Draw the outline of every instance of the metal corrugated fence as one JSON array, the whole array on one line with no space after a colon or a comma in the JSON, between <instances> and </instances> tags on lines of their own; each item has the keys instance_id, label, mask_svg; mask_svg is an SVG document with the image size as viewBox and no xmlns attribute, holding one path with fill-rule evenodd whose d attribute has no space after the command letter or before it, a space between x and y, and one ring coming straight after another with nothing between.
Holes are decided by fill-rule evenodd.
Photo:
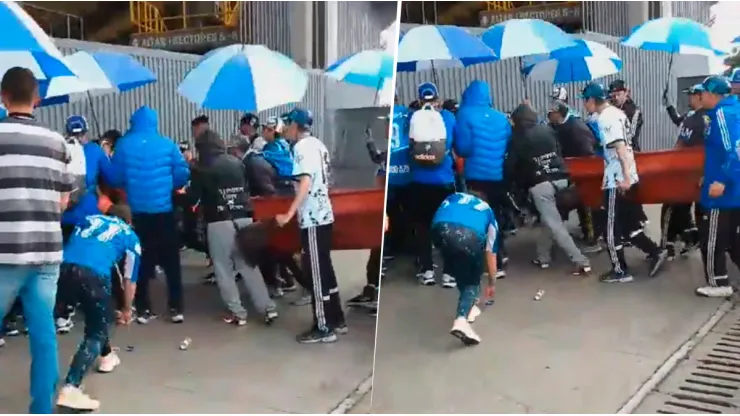
<instances>
[{"instance_id":1,"label":"metal corrugated fence","mask_svg":"<svg viewBox=\"0 0 740 416\"><path fill-rule=\"evenodd\" d=\"M93 106L102 131L115 128L124 131L128 128L130 115L140 106L147 105L159 111L159 128L161 133L175 140L191 141L190 120L201 114L208 115L212 127L226 138L235 132L238 120L242 115L235 111L204 111L177 94L176 89L188 70L194 66L200 56L156 50L65 39L56 39L56 44L63 53L67 54L82 50L108 50L121 52L131 55L154 72L159 79L156 83L124 93L107 95L93 98ZM301 105L314 113L315 131L319 137L326 138L327 146L332 147L334 134L327 130L325 102L326 79L319 71L309 70L309 87ZM92 124L92 114L87 100L75 103L45 107L37 112L40 120L58 131L63 131L65 119L74 113L84 115ZM289 105L280 107L261 113L260 117L271 115L278 115L293 107Z\"/></svg>"},{"instance_id":2,"label":"metal corrugated fence","mask_svg":"<svg viewBox=\"0 0 740 416\"><path fill-rule=\"evenodd\" d=\"M271 49L289 56L291 51L290 36L290 2L284 1L254 1L252 2L240 2L240 16L239 29L241 42L249 44L263 44Z\"/></svg>"},{"instance_id":3,"label":"metal corrugated fence","mask_svg":"<svg viewBox=\"0 0 740 416\"><path fill-rule=\"evenodd\" d=\"M596 32L614 36L624 36L628 34L630 30L627 17L628 10L628 2L608 1L581 1L581 16L583 16L583 30L589 32Z\"/></svg>"},{"instance_id":4,"label":"metal corrugated fence","mask_svg":"<svg viewBox=\"0 0 740 416\"><path fill-rule=\"evenodd\" d=\"M358 51L379 47L379 34L397 18L398 2L394 1L362 2L338 1L338 48L337 55L341 57Z\"/></svg>"},{"instance_id":5,"label":"metal corrugated fence","mask_svg":"<svg viewBox=\"0 0 740 416\"><path fill-rule=\"evenodd\" d=\"M623 61L623 69L619 74L598 80L606 84L615 79L624 79L632 90L632 96L644 113L645 121L641 138L642 147L646 150L654 150L672 147L676 136L676 128L669 119L662 104L662 95L668 76L669 55L658 52L650 52L622 46L612 38L600 34L582 34L584 38L601 42L613 50ZM518 60L511 59L493 63L471 66L467 68L447 69L436 71L436 81L442 97L459 99L466 86L473 80L484 80L489 83L496 108L502 111L511 111L523 100L524 94ZM417 86L421 83L435 80L431 71L422 71L414 73L398 73L396 86L401 102L407 103L415 99ZM553 84L528 80L526 84L530 99L535 108L544 113L549 103L549 96L553 88ZM575 83L566 86L569 92L571 105L574 109L583 111L582 102L577 98L585 83ZM675 87L669 90L669 97L674 103L676 99ZM676 85L675 77L671 77L670 85Z\"/></svg>"}]
</instances>

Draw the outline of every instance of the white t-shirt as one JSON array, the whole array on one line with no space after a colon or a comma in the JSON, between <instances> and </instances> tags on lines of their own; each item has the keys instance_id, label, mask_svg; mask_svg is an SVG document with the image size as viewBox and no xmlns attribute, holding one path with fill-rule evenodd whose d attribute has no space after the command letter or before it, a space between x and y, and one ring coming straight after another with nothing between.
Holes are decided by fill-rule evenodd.
<instances>
[{"instance_id":1,"label":"white t-shirt","mask_svg":"<svg viewBox=\"0 0 740 416\"><path fill-rule=\"evenodd\" d=\"M331 181L330 155L325 145L318 138L307 136L298 141L293 147L294 167L293 175L296 177L308 175L312 181L309 192L298 211L298 223L302 229L330 224L334 222L333 208L329 196L329 188Z\"/></svg>"},{"instance_id":2,"label":"white t-shirt","mask_svg":"<svg viewBox=\"0 0 740 416\"><path fill-rule=\"evenodd\" d=\"M621 163L614 144L622 140L627 148L627 158L628 172L631 184L636 184L639 180L633 150L627 136L629 129L629 120L623 111L613 106L607 106L596 118L605 160L604 174L602 186L603 189L611 189L616 188L618 183L624 180Z\"/></svg>"}]
</instances>

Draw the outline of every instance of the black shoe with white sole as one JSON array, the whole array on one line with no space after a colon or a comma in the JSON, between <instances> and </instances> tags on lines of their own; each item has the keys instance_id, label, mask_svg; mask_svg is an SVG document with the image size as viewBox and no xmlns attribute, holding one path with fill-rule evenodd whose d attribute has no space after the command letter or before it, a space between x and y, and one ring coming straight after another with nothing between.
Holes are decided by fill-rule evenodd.
<instances>
[{"instance_id":1,"label":"black shoe with white sole","mask_svg":"<svg viewBox=\"0 0 740 416\"><path fill-rule=\"evenodd\" d=\"M313 328L301 334L296 337L296 341L302 344L330 343L337 342L337 336L335 332L331 331L322 331L317 328Z\"/></svg>"}]
</instances>

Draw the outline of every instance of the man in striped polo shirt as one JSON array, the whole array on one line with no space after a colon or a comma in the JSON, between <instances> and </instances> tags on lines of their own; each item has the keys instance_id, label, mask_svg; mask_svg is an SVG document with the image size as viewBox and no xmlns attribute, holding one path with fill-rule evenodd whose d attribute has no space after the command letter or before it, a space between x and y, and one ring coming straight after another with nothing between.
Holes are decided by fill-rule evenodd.
<instances>
[{"instance_id":1,"label":"man in striped polo shirt","mask_svg":"<svg viewBox=\"0 0 740 416\"><path fill-rule=\"evenodd\" d=\"M62 253L61 215L68 203L73 181L68 171L70 156L63 137L38 123L32 114L35 103L39 100L37 83L31 70L15 66L5 73L0 84L0 96L9 116L0 121L0 316L5 316L16 297L20 296L30 337L30 347L33 363L31 370L31 397L30 414L52 413L55 389L58 378L57 344L53 313Z\"/></svg>"}]
</instances>

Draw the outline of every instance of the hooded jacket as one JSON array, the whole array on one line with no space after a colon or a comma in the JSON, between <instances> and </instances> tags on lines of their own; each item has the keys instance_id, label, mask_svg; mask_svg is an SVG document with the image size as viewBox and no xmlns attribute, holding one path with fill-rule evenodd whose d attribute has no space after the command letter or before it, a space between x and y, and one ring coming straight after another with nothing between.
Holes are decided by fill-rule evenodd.
<instances>
[{"instance_id":1,"label":"hooded jacket","mask_svg":"<svg viewBox=\"0 0 740 416\"><path fill-rule=\"evenodd\" d=\"M705 151L704 174L700 203L705 209L724 208L740 208L740 103L736 96L728 96L721 100L715 108L706 111L710 121L709 126L709 131L705 139ZM714 182L719 182L725 185L725 189L723 195L717 198L711 198L708 194L709 187Z\"/></svg>"},{"instance_id":2,"label":"hooded jacket","mask_svg":"<svg viewBox=\"0 0 740 416\"><path fill-rule=\"evenodd\" d=\"M75 205L62 214L62 224L67 225L76 225L81 224L85 217L92 215L96 215L101 213L98 207L98 197L97 190L101 175L104 182L109 185L118 182L115 170L110 160L101 147L97 143L89 142L82 146L86 164L85 187L86 191Z\"/></svg>"},{"instance_id":3,"label":"hooded jacket","mask_svg":"<svg viewBox=\"0 0 740 416\"><path fill-rule=\"evenodd\" d=\"M146 214L173 212L173 193L187 184L190 176L189 168L177 144L169 138L161 135L158 131L158 117L156 111L146 106L142 106L131 115L130 127L126 134L117 141L112 163L115 171L116 181L112 186L124 189L133 214Z\"/></svg>"},{"instance_id":4,"label":"hooded jacket","mask_svg":"<svg viewBox=\"0 0 740 416\"><path fill-rule=\"evenodd\" d=\"M507 177L511 178L521 187L528 189L543 182L564 179L568 177L567 170L560 152L556 134L552 128L545 124L538 123L536 112L528 105L522 104L512 113L511 118L514 126L505 166Z\"/></svg>"},{"instance_id":5,"label":"hooded jacket","mask_svg":"<svg viewBox=\"0 0 740 416\"><path fill-rule=\"evenodd\" d=\"M505 114L493 108L488 83L476 80L469 85L463 94L461 103L457 115L455 150L458 156L465 158L465 170L464 175L466 180L500 181L504 180L504 162L507 146L511 138L511 126Z\"/></svg>"},{"instance_id":6,"label":"hooded jacket","mask_svg":"<svg viewBox=\"0 0 740 416\"><path fill-rule=\"evenodd\" d=\"M212 130L208 129L195 139L195 144L199 157L192 181L187 194L194 206L199 201L205 223L221 222L239 218L251 217L252 211L243 163L236 157L226 153L225 144L218 134Z\"/></svg>"},{"instance_id":7,"label":"hooded jacket","mask_svg":"<svg viewBox=\"0 0 740 416\"><path fill-rule=\"evenodd\" d=\"M411 175L411 182L421 184L432 185L453 186L455 179L453 167L454 163L451 150L454 146L455 117L449 110L440 110L447 132L446 148L448 152L443 161L440 165L433 167L421 166L412 162L410 167ZM407 119L411 119L412 114L410 113ZM407 129L409 123L405 124ZM408 129L405 134L408 136Z\"/></svg>"},{"instance_id":8,"label":"hooded jacket","mask_svg":"<svg viewBox=\"0 0 740 416\"><path fill-rule=\"evenodd\" d=\"M596 140L593 131L589 128L584 120L579 117L576 117L568 113L563 123L550 125L555 132L561 152L561 156L565 158L570 157L594 156L594 147Z\"/></svg>"}]
</instances>

